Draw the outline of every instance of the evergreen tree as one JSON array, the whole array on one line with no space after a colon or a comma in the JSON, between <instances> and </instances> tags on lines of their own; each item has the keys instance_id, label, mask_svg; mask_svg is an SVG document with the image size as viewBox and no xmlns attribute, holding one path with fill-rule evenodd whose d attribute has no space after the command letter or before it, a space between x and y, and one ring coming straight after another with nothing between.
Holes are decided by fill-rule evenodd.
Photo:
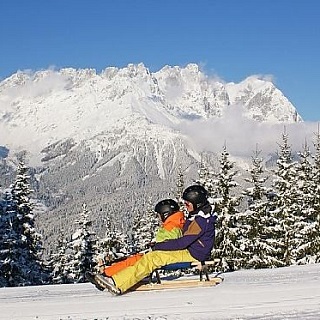
<instances>
[{"instance_id":1,"label":"evergreen tree","mask_svg":"<svg viewBox=\"0 0 320 320\"><path fill-rule=\"evenodd\" d=\"M27 167L20 161L15 181L10 188L11 196L7 195L7 202L4 214L2 220L2 246L4 249L1 253L2 257L0 258L2 262L1 269L3 276L6 280L6 286L16 286L40 284L44 283L48 281L48 273L40 257L42 249L41 244L41 235L37 233L34 226L35 224L33 210L33 205L30 199L31 190L27 173Z\"/></svg>"},{"instance_id":2,"label":"evergreen tree","mask_svg":"<svg viewBox=\"0 0 320 320\"><path fill-rule=\"evenodd\" d=\"M320 131L318 125L318 130L315 136L314 144L315 150L314 157L313 155L314 160L311 174L312 178L311 180L312 182L310 188L311 188L310 192L312 196L312 211L310 215L310 218L313 224L314 236L312 239L312 245L310 249L310 256L312 257L312 261L320 263Z\"/></svg>"},{"instance_id":3,"label":"evergreen tree","mask_svg":"<svg viewBox=\"0 0 320 320\"><path fill-rule=\"evenodd\" d=\"M73 259L68 263L69 272L68 277L72 283L78 283L85 282L85 272L89 270L93 270L95 265L94 261L96 246L96 240L92 237L96 235L89 230L93 222L89 218L89 213L87 209L86 204L83 204L83 209L77 222L79 227L73 235L71 241L68 245L68 249L71 251Z\"/></svg>"},{"instance_id":4,"label":"evergreen tree","mask_svg":"<svg viewBox=\"0 0 320 320\"><path fill-rule=\"evenodd\" d=\"M300 216L295 225L296 258L296 263L301 264L306 264L313 260L313 255L314 241L320 235L317 231L313 205L313 200L314 196L312 190L313 179L312 174L311 152L306 142L303 147L303 151L299 153L300 160L296 166L296 173L297 183L295 187L297 190L297 199L300 210Z\"/></svg>"},{"instance_id":5,"label":"evergreen tree","mask_svg":"<svg viewBox=\"0 0 320 320\"><path fill-rule=\"evenodd\" d=\"M248 209L238 218L241 222L241 227L243 236L242 249L245 254L242 266L245 268L262 268L272 266L274 266L275 262L273 257L275 253L273 247L268 241L268 237L271 233L270 227L271 223L268 213L268 201L267 197L268 189L265 185L268 178L266 175L262 164L263 160L260 156L261 151L256 150L252 158L252 164L249 170L248 169L250 176L244 180L250 184L243 192L243 195L248 199Z\"/></svg>"},{"instance_id":6,"label":"evergreen tree","mask_svg":"<svg viewBox=\"0 0 320 320\"><path fill-rule=\"evenodd\" d=\"M12 194L10 189L6 189L0 206L0 253L0 286L3 287L8 286L13 280L12 273L13 271L11 266L12 262L12 247L18 236L12 228L12 222L16 215L12 198Z\"/></svg>"},{"instance_id":7,"label":"evergreen tree","mask_svg":"<svg viewBox=\"0 0 320 320\"><path fill-rule=\"evenodd\" d=\"M238 185L234 178L237 172L233 170L235 164L230 161L226 146L224 146L220 158L220 170L217 176L217 189L219 197L216 204L216 210L218 214L216 238L216 249L213 253L213 256L222 259L222 269L225 271L231 271L239 268L243 253L239 247L239 240L241 237L241 231L238 225L238 212L237 207L239 204L240 198L231 191Z\"/></svg>"},{"instance_id":8,"label":"evergreen tree","mask_svg":"<svg viewBox=\"0 0 320 320\"><path fill-rule=\"evenodd\" d=\"M182 206L183 204L181 200L184 189L184 177L181 165L180 165L178 169L178 175L176 184L176 188L175 197L177 202Z\"/></svg>"},{"instance_id":9,"label":"evergreen tree","mask_svg":"<svg viewBox=\"0 0 320 320\"><path fill-rule=\"evenodd\" d=\"M135 251L138 252L148 249L150 244L155 241L155 236L159 226L159 219L157 215L151 207L151 204L149 203L147 212L139 213L135 216L132 229L133 229L133 235Z\"/></svg>"},{"instance_id":10,"label":"evergreen tree","mask_svg":"<svg viewBox=\"0 0 320 320\"><path fill-rule=\"evenodd\" d=\"M296 187L297 185L297 180L296 163L293 161L291 149L288 139L288 135L285 129L282 138L282 143L279 144L280 150L278 154L277 166L275 170L275 178L273 182L273 188L275 192L275 196L272 203L274 207L270 212L274 220L273 229L273 244L277 251L278 265L289 265L295 263L297 256L297 248L299 245L299 241L297 235L299 224L303 220L298 202L299 195Z\"/></svg>"},{"instance_id":11,"label":"evergreen tree","mask_svg":"<svg viewBox=\"0 0 320 320\"><path fill-rule=\"evenodd\" d=\"M97 251L99 256L109 261L113 261L123 257L129 254L129 250L130 245L126 235L119 231L118 227L114 224L109 214L106 218L105 231L105 237L99 240L98 249Z\"/></svg>"},{"instance_id":12,"label":"evergreen tree","mask_svg":"<svg viewBox=\"0 0 320 320\"><path fill-rule=\"evenodd\" d=\"M66 255L67 247L67 240L64 236L64 233L62 229L61 231L61 236L58 240L58 242L55 253L51 254L49 265L52 272L51 277L52 275L52 282L55 284L64 284L69 283L68 275L69 273L69 265L68 256Z\"/></svg>"},{"instance_id":13,"label":"evergreen tree","mask_svg":"<svg viewBox=\"0 0 320 320\"><path fill-rule=\"evenodd\" d=\"M204 187L208 192L209 197L213 197L213 195L217 193L217 187L218 181L215 177L215 173L209 171L208 165L206 165L203 159L204 158L201 158L200 167L198 171L198 174L199 178L195 182L200 185Z\"/></svg>"}]
</instances>

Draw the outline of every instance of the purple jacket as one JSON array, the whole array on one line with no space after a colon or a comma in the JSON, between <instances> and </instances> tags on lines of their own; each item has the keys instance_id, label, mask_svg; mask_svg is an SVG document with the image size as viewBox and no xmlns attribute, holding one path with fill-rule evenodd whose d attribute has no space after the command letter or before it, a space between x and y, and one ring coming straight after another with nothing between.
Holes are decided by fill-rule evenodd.
<instances>
[{"instance_id":1,"label":"purple jacket","mask_svg":"<svg viewBox=\"0 0 320 320\"><path fill-rule=\"evenodd\" d=\"M196 214L187 219L183 229L183 235L181 238L169 240L161 243L156 243L153 249L156 250L170 251L187 249L190 253L195 259L200 261L204 261L210 258L211 252L213 248L215 235L215 222L217 217L211 212L207 213L200 211Z\"/></svg>"}]
</instances>

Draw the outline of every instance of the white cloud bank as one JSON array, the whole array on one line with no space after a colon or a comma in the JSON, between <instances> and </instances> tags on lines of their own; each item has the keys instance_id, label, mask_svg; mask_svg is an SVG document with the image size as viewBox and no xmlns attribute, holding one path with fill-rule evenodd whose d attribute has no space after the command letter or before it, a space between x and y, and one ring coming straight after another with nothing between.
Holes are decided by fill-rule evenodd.
<instances>
[{"instance_id":1,"label":"white cloud bank","mask_svg":"<svg viewBox=\"0 0 320 320\"><path fill-rule=\"evenodd\" d=\"M179 130L190 138L192 145L199 151L205 151L220 152L225 143L228 151L235 156L251 156L257 145L259 150L264 154L277 152L278 148L278 143L282 142L282 132L288 132L289 142L293 151L302 151L304 145L306 141L312 151L315 138L315 134L318 130L319 123L305 122L293 123L289 124L281 123L274 124L257 122L248 118L244 115L243 110L240 106L232 106L227 111L223 117L216 119L185 121L179 125Z\"/></svg>"}]
</instances>

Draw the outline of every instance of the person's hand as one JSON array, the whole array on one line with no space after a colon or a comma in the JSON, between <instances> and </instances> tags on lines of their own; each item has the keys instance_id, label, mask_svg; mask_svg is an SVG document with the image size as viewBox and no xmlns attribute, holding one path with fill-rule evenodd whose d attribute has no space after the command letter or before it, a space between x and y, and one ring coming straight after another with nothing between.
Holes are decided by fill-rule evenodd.
<instances>
[{"instance_id":1,"label":"person's hand","mask_svg":"<svg viewBox=\"0 0 320 320\"><path fill-rule=\"evenodd\" d=\"M156 242L149 242L146 246L146 248L150 248L152 251L154 246L155 246Z\"/></svg>"}]
</instances>

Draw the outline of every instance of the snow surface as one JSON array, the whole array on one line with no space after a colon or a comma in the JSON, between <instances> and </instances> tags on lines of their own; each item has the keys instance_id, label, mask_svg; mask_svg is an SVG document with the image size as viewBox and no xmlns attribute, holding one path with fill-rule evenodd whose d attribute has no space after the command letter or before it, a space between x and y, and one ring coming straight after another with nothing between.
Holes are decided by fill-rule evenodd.
<instances>
[{"instance_id":1,"label":"snow surface","mask_svg":"<svg viewBox=\"0 0 320 320\"><path fill-rule=\"evenodd\" d=\"M223 274L224 282L216 287L210 288L199 288L146 292L133 292L120 296L113 296L107 292L101 292L89 283L72 285L57 285L11 288L0 288L0 318L4 320L24 319L53 320L68 320L139 319L238 319L320 319L320 264L301 266L292 266L284 268L257 270L244 270Z\"/></svg>"}]
</instances>

